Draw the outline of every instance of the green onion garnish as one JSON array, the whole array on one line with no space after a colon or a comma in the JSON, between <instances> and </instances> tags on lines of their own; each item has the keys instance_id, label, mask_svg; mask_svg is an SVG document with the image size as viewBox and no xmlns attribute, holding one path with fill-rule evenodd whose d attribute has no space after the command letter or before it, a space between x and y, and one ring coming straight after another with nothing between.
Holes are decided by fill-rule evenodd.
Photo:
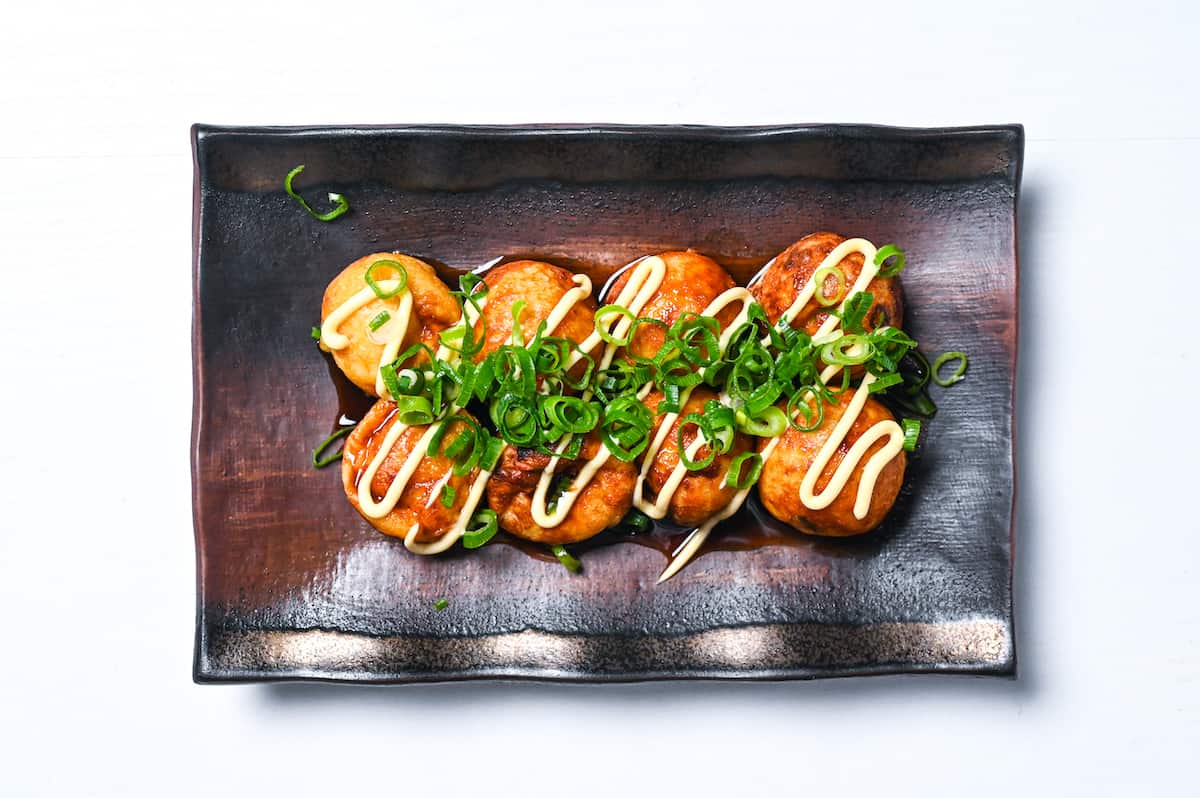
<instances>
[{"instance_id":1,"label":"green onion garnish","mask_svg":"<svg viewBox=\"0 0 1200 798\"><path fill-rule=\"evenodd\" d=\"M623 528L634 534L640 534L649 530L653 523L651 519L643 513L636 509L631 509L621 521L619 527Z\"/></svg>"},{"instance_id":2,"label":"green onion garnish","mask_svg":"<svg viewBox=\"0 0 1200 798\"><path fill-rule=\"evenodd\" d=\"M582 569L582 563L568 552L562 545L553 545L551 548L552 553L565 568L573 573L580 573Z\"/></svg>"},{"instance_id":3,"label":"green onion garnish","mask_svg":"<svg viewBox=\"0 0 1200 798\"><path fill-rule=\"evenodd\" d=\"M947 387L963 379L968 365L967 355L962 352L955 351L943 353L933 361L930 371L931 378L938 386ZM940 373L941 366L954 360L959 361L956 369L948 377L943 377Z\"/></svg>"},{"instance_id":4,"label":"green onion garnish","mask_svg":"<svg viewBox=\"0 0 1200 798\"><path fill-rule=\"evenodd\" d=\"M625 307L614 304L609 304L598 309L594 315L594 327L596 332L604 342L618 346L627 346L632 337L636 325L634 314ZM617 338L611 334L610 330L618 322L608 320L613 316L621 316L629 319L631 323L629 329L623 338Z\"/></svg>"},{"instance_id":5,"label":"green onion garnish","mask_svg":"<svg viewBox=\"0 0 1200 798\"><path fill-rule=\"evenodd\" d=\"M446 599L442 598L435 601L434 606L435 610L440 612L447 608L449 603Z\"/></svg>"},{"instance_id":6,"label":"green onion garnish","mask_svg":"<svg viewBox=\"0 0 1200 798\"><path fill-rule=\"evenodd\" d=\"M390 320L391 314L386 310L382 310L368 322L368 326L371 331L377 331Z\"/></svg>"},{"instance_id":7,"label":"green onion garnish","mask_svg":"<svg viewBox=\"0 0 1200 798\"><path fill-rule=\"evenodd\" d=\"M404 290L407 285L408 275L406 268L397 261L386 259L380 259L372 263L367 269L364 276L365 281L379 299L388 299L396 296ZM398 281L396 287L386 292L381 289L374 274L380 268L392 269L398 273L398 277L390 278Z\"/></svg>"},{"instance_id":8,"label":"green onion garnish","mask_svg":"<svg viewBox=\"0 0 1200 798\"><path fill-rule=\"evenodd\" d=\"M306 165L297 166L288 173L285 179L285 192L294 199L312 216L319 221L328 222L335 220L346 212L349 208L349 204L343 195L336 193L328 193L328 199L335 204L334 208L324 213L318 213L294 190L292 185L294 178L304 171Z\"/></svg>"},{"instance_id":9,"label":"green onion garnish","mask_svg":"<svg viewBox=\"0 0 1200 798\"><path fill-rule=\"evenodd\" d=\"M471 549L479 548L489 542L498 533L498 523L496 513L490 509L484 509L474 513L462 539L464 548Z\"/></svg>"},{"instance_id":10,"label":"green onion garnish","mask_svg":"<svg viewBox=\"0 0 1200 798\"><path fill-rule=\"evenodd\" d=\"M327 466L342 458L343 450L340 448L334 453L326 457L322 457L325 451L336 441L352 432L355 426L348 426L340 429L333 433L318 445L312 454L312 462L314 467L319 469Z\"/></svg>"},{"instance_id":11,"label":"green onion garnish","mask_svg":"<svg viewBox=\"0 0 1200 798\"><path fill-rule=\"evenodd\" d=\"M702 433L705 420L703 415L696 413L690 413L680 421L677 432L677 447L680 461L688 471L698 471L706 468L713 463L717 455L716 447L707 443L701 446L701 450L707 450L707 455L697 460L692 460L687 453L687 446L684 440L685 432L688 426L695 425Z\"/></svg>"},{"instance_id":12,"label":"green onion garnish","mask_svg":"<svg viewBox=\"0 0 1200 798\"><path fill-rule=\"evenodd\" d=\"M815 289L814 298L819 305L826 307L832 306L840 302L844 296L847 285L847 279L845 273L836 266L829 266L817 271L813 277ZM837 284L834 293L830 295L826 294L824 286L826 279L831 276L835 278Z\"/></svg>"},{"instance_id":13,"label":"green onion garnish","mask_svg":"<svg viewBox=\"0 0 1200 798\"><path fill-rule=\"evenodd\" d=\"M870 339L863 335L857 334L848 334L823 346L820 351L821 358L826 364L843 366L856 365L864 363L871 358L875 351Z\"/></svg>"},{"instance_id":14,"label":"green onion garnish","mask_svg":"<svg viewBox=\"0 0 1200 798\"><path fill-rule=\"evenodd\" d=\"M755 452L745 452L734 458L731 462L723 484L728 487L738 490L746 490L756 483L761 474L763 463L762 456ZM741 474L743 467L748 461L750 465L748 473Z\"/></svg>"},{"instance_id":15,"label":"green onion garnish","mask_svg":"<svg viewBox=\"0 0 1200 798\"><path fill-rule=\"evenodd\" d=\"M750 416L743 410L737 411L737 427L741 432L760 437L777 437L783 434L787 427L788 421L784 412L777 407L771 405L759 416Z\"/></svg>"},{"instance_id":16,"label":"green onion garnish","mask_svg":"<svg viewBox=\"0 0 1200 798\"><path fill-rule=\"evenodd\" d=\"M905 253L894 245L889 244L879 249L874 258L874 264L879 267L878 276L888 278L899 275L905 267ZM890 265L884 262L892 258Z\"/></svg>"},{"instance_id":17,"label":"green onion garnish","mask_svg":"<svg viewBox=\"0 0 1200 798\"><path fill-rule=\"evenodd\" d=\"M815 386L810 384L799 389L789 398L786 408L786 415L789 424L800 432L812 432L821 426L824 416L823 403ZM797 414L804 418L804 424L797 423L796 418ZM815 400L813 405L809 405L809 395Z\"/></svg>"},{"instance_id":18,"label":"green onion garnish","mask_svg":"<svg viewBox=\"0 0 1200 798\"><path fill-rule=\"evenodd\" d=\"M322 332L320 327L314 326L311 331L312 338L316 341L320 341L322 337Z\"/></svg>"},{"instance_id":19,"label":"green onion garnish","mask_svg":"<svg viewBox=\"0 0 1200 798\"><path fill-rule=\"evenodd\" d=\"M440 498L440 502L443 507L448 509L453 507L456 494L456 489L448 483L443 485Z\"/></svg>"},{"instance_id":20,"label":"green onion garnish","mask_svg":"<svg viewBox=\"0 0 1200 798\"><path fill-rule=\"evenodd\" d=\"M873 293L864 291L854 293L847 301L842 311L842 326L847 333L864 333L863 322L867 313L874 301Z\"/></svg>"},{"instance_id":21,"label":"green onion garnish","mask_svg":"<svg viewBox=\"0 0 1200 798\"><path fill-rule=\"evenodd\" d=\"M922 424L919 419L905 418L901 422L904 435L903 448L906 452L910 452L914 451L920 434Z\"/></svg>"}]
</instances>

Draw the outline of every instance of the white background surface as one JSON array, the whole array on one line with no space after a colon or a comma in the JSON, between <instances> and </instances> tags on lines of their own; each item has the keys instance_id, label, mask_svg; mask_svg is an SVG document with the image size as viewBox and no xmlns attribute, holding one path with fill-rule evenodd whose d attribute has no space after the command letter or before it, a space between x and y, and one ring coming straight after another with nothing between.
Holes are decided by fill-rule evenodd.
<instances>
[{"instance_id":1,"label":"white background surface","mask_svg":"<svg viewBox=\"0 0 1200 798\"><path fill-rule=\"evenodd\" d=\"M0 794L289 794L526 795L1035 794L1198 794L1189 759L1200 746L1197 434L1200 138L1196 54L1200 18L1193 3L907 3L822 3L684 2L668 5L493 2L474 7L431 1L418 4L205 2L176 10L111 3L13 3L0 26L0 320L5 440L0 453ZM198 687L190 682L194 572L188 476L191 168L187 127L194 121L229 124L562 121L752 123L863 121L910 125L1024 122L1028 137L1021 219L1020 486L1017 577L1019 681L916 677L773 685L702 684L590 687L485 684L402 688Z\"/></svg>"}]
</instances>

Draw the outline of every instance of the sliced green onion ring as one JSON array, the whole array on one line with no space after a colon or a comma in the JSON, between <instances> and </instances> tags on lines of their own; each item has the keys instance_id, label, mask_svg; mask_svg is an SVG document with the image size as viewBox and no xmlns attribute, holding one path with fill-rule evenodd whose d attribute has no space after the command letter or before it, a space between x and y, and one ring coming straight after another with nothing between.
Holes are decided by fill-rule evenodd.
<instances>
[{"instance_id":1,"label":"sliced green onion ring","mask_svg":"<svg viewBox=\"0 0 1200 798\"><path fill-rule=\"evenodd\" d=\"M349 426L338 430L323 441L315 448L312 454L312 462L314 467L319 469L327 466L341 459L343 452L341 447L334 453L325 457L321 457L327 449L336 441L351 433L355 428L355 426Z\"/></svg>"},{"instance_id":2,"label":"sliced green onion ring","mask_svg":"<svg viewBox=\"0 0 1200 798\"><path fill-rule=\"evenodd\" d=\"M474 513L462 538L463 548L474 549L481 547L487 543L497 534L499 527L496 513L492 510L485 508Z\"/></svg>"},{"instance_id":3,"label":"sliced green onion ring","mask_svg":"<svg viewBox=\"0 0 1200 798\"><path fill-rule=\"evenodd\" d=\"M407 287L408 275L406 268L398 261L387 259L381 259L373 262L368 267L363 278L378 299L387 299L397 296ZM394 278L380 278L384 279L393 279L397 281L396 287L389 291L383 291L378 284L375 273L380 268L392 269L397 272L399 276Z\"/></svg>"},{"instance_id":4,"label":"sliced green onion ring","mask_svg":"<svg viewBox=\"0 0 1200 798\"><path fill-rule=\"evenodd\" d=\"M615 304L609 304L601 307L594 313L594 327L596 332L604 342L618 346L627 346L632 337L636 322L634 314L625 307ZM608 321L613 316L618 316L628 318L631 326L623 338L617 338L611 334L612 328L619 324L619 320Z\"/></svg>"},{"instance_id":5,"label":"sliced green onion ring","mask_svg":"<svg viewBox=\"0 0 1200 798\"><path fill-rule=\"evenodd\" d=\"M744 452L733 459L730 463L723 485L738 490L746 490L755 484L760 477L763 465L763 459L760 453L754 452ZM741 474L743 467L748 461L750 464L748 474Z\"/></svg>"},{"instance_id":6,"label":"sliced green onion ring","mask_svg":"<svg viewBox=\"0 0 1200 798\"><path fill-rule=\"evenodd\" d=\"M448 483L443 485L440 498L440 502L443 507L448 509L453 507L456 495L456 489Z\"/></svg>"},{"instance_id":7,"label":"sliced green onion ring","mask_svg":"<svg viewBox=\"0 0 1200 798\"><path fill-rule=\"evenodd\" d=\"M791 426L801 432L812 432L821 426L824 418L824 405L815 386L808 385L793 393L787 402L786 411L788 422ZM797 423L795 419L797 415L803 415L806 423L802 424ZM811 395L814 401L815 408L809 405L805 394Z\"/></svg>"},{"instance_id":8,"label":"sliced green onion ring","mask_svg":"<svg viewBox=\"0 0 1200 798\"><path fill-rule=\"evenodd\" d=\"M847 285L847 279L845 274L837 265L821 268L813 275L814 287L814 300L823 307L829 307L839 303L844 298ZM826 279L831 276L835 278L837 286L833 295L827 295L824 287Z\"/></svg>"},{"instance_id":9,"label":"sliced green onion ring","mask_svg":"<svg viewBox=\"0 0 1200 798\"><path fill-rule=\"evenodd\" d=\"M771 406L758 416L751 416L743 410L739 410L736 415L738 429L742 432L759 437L778 437L784 433L788 425L788 421L784 412L777 407Z\"/></svg>"},{"instance_id":10,"label":"sliced green onion ring","mask_svg":"<svg viewBox=\"0 0 1200 798\"><path fill-rule=\"evenodd\" d=\"M856 334L850 334L824 345L820 351L821 360L830 365L848 366L862 364L871 358L875 350L873 345L867 336ZM857 349L853 354L850 352Z\"/></svg>"},{"instance_id":11,"label":"sliced green onion ring","mask_svg":"<svg viewBox=\"0 0 1200 798\"><path fill-rule=\"evenodd\" d=\"M293 189L293 180L306 169L305 165L301 164L290 171L285 178L284 186L287 194L295 200L312 216L316 219L323 222L330 222L338 218L349 210L349 203L342 194L329 192L328 197L336 206L325 213L319 213L310 206L308 202Z\"/></svg>"},{"instance_id":12,"label":"sliced green onion ring","mask_svg":"<svg viewBox=\"0 0 1200 798\"><path fill-rule=\"evenodd\" d=\"M962 380L968 367L968 359L965 353L956 351L942 353L932 363L930 372L932 380L941 387L948 387ZM940 370L945 364L954 360L958 360L958 367L948 376L942 376Z\"/></svg>"},{"instance_id":13,"label":"sliced green onion ring","mask_svg":"<svg viewBox=\"0 0 1200 798\"><path fill-rule=\"evenodd\" d=\"M905 266L905 253L894 245L889 244L879 249L874 258L874 264L879 267L878 276L885 278L895 277L901 273ZM884 262L893 259L890 264Z\"/></svg>"},{"instance_id":14,"label":"sliced green onion ring","mask_svg":"<svg viewBox=\"0 0 1200 798\"><path fill-rule=\"evenodd\" d=\"M717 448L708 441L700 448L707 449L708 453L705 457L693 461L687 454L687 446L684 441L684 435L686 428L690 425L695 425L699 431L703 432L705 419L703 415L696 413L691 413L683 418L679 424L677 431L677 445L680 461L688 471L697 471L705 469L713 463L717 455Z\"/></svg>"}]
</instances>

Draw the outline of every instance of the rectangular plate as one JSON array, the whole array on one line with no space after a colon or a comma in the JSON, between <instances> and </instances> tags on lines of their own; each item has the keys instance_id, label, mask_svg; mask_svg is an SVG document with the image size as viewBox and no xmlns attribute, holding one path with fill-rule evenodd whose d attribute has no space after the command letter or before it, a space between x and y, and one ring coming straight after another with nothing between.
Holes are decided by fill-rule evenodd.
<instances>
[{"instance_id":1,"label":"rectangular plate","mask_svg":"<svg viewBox=\"0 0 1200 798\"><path fill-rule=\"evenodd\" d=\"M199 681L298 679L429 681L488 677L610 681L669 678L794 678L904 672L1015 673L1011 599L1016 291L1015 212L1024 143L1020 126L927 130L859 126L713 127L549 127L221 128L195 128L193 490L198 569L198 605L194 676ZM372 530L346 502L336 470L315 471L308 458L336 416L337 398L324 360L309 337L326 283L350 261L368 252L395 249L464 270L511 253L618 268L639 255L691 246L723 263L740 282L788 244L818 229L900 244L906 251L906 326L930 353L953 348L970 353L970 379L936 396L940 409L910 465L902 498L882 529L854 541L801 538L792 546L706 554L665 585L654 584L665 561L652 549L622 544L589 552L582 577L498 544L471 554L424 558ZM285 173L302 162L304 192L322 207L327 190L345 193L353 211L331 225L310 218L282 191Z\"/></svg>"}]
</instances>

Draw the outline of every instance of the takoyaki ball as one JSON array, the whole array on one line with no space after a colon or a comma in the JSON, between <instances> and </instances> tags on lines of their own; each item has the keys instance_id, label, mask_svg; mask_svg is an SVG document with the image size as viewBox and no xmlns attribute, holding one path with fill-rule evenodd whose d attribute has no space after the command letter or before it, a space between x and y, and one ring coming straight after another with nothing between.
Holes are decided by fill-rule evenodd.
<instances>
[{"instance_id":1,"label":"takoyaki ball","mask_svg":"<svg viewBox=\"0 0 1200 798\"><path fill-rule=\"evenodd\" d=\"M422 261L402 254L382 252L365 256L348 265L327 287L322 302L322 323L346 301L368 287L364 277L373 263L386 260L400 263L408 274L405 291L412 294L413 306L398 352L418 342L426 344L435 352L439 344L438 334L460 320L460 310L449 289L437 276L433 268ZM385 347L401 321L398 315L402 297L398 295L387 299L374 297L337 326L337 332L350 339L346 346L334 350L322 340L321 348L331 351L334 361L351 382L369 394L377 396L377 377ZM371 273L376 282L398 279L399 274L395 269L381 265ZM385 310L391 315L389 321L375 330L370 330L369 323ZM422 355L411 362L423 362L426 358Z\"/></svg>"},{"instance_id":2,"label":"takoyaki ball","mask_svg":"<svg viewBox=\"0 0 1200 798\"><path fill-rule=\"evenodd\" d=\"M486 324L485 346L475 357L479 361L500 347L513 343L513 305L522 300L526 303L519 316L522 338L526 344L532 340L540 323L546 321L566 293L578 287L571 272L555 265L531 260L521 260L500 265L488 271L483 278L488 290L480 322L476 322L475 333L477 339ZM568 339L580 345L592 333L597 306L593 297L588 294L572 305L560 322L545 334Z\"/></svg>"},{"instance_id":3,"label":"takoyaki ball","mask_svg":"<svg viewBox=\"0 0 1200 798\"><path fill-rule=\"evenodd\" d=\"M407 482L394 508L381 518L373 518L363 513L358 494L360 482L383 446L389 431L397 422L395 404L389 400L379 400L346 439L342 461L343 485L349 501L373 527L384 534L404 538L415 524L420 525L415 542L429 542L440 538L454 527L467 501L471 486L480 471L474 467L464 476L453 475L453 462L443 455L427 456L423 447L415 470ZM370 489L373 501L380 502L428 429L427 424L404 428L371 480ZM451 424L442 442L442 451L465 429L465 425ZM455 493L450 508L442 504L443 486L448 484Z\"/></svg>"},{"instance_id":4,"label":"takoyaki ball","mask_svg":"<svg viewBox=\"0 0 1200 798\"><path fill-rule=\"evenodd\" d=\"M900 491L906 466L905 452L901 451L884 466L875 484L867 514L861 521L854 516L853 509L864 467L875 453L887 444L888 437L881 438L856 466L842 491L830 505L814 511L803 504L800 497L801 482L853 398L854 391L844 391L836 405L825 405L823 422L815 431L803 432L789 426L774 451L764 464L758 484L760 497L765 508L776 518L803 532L824 536L852 536L869 532L881 523L893 505ZM817 481L814 492L820 494L854 443L877 422L895 419L890 411L878 401L869 398ZM773 439L763 438L759 445L760 452Z\"/></svg>"},{"instance_id":5,"label":"takoyaki ball","mask_svg":"<svg viewBox=\"0 0 1200 798\"><path fill-rule=\"evenodd\" d=\"M762 277L750 290L772 322L777 321L792 304L830 253L846 239L832 232L818 232L804 237L786 249L764 273ZM868 331L885 326L901 327L903 320L902 298L899 281L895 278L875 277L867 288L874 300L864 319L864 328ZM821 286L816 287L828 297L837 296L839 291L844 299L863 270L864 257L855 251L836 265L845 276L845 285L839 289L836 275L826 275ZM838 306L822 307L814 298L793 319L792 326L813 336L829 317L829 311Z\"/></svg>"},{"instance_id":6,"label":"takoyaki ball","mask_svg":"<svg viewBox=\"0 0 1200 798\"><path fill-rule=\"evenodd\" d=\"M730 452L716 455L713 462L703 469L695 471L687 471L668 504L668 514L672 521L683 526L698 526L729 504L738 490L723 485L730 465L734 458L755 448L747 436L736 432ZM694 389L657 453L647 473L646 484L656 495L661 490L680 461L678 431L683 418L692 413L703 414L706 402L719 398L715 392L705 387ZM683 443L686 448L694 442L699 431L695 424L684 426ZM655 413L664 395L654 390L644 401L647 406ZM694 459L701 460L710 453L706 444L698 450ZM650 434L654 439L665 416L659 415Z\"/></svg>"},{"instance_id":7,"label":"takoyaki ball","mask_svg":"<svg viewBox=\"0 0 1200 798\"><path fill-rule=\"evenodd\" d=\"M510 446L504 450L487 486L488 505L497 513L499 526L519 538L546 544L568 544L585 540L619 523L631 508L637 473L635 466L610 456L578 495L563 521L554 527L544 528L535 523L531 510L534 493L550 460L549 456L538 451ZM554 491L563 492L570 490L572 481L589 460L599 452L602 445L594 434L586 438L580 456L573 460L559 460L547 496L548 504L555 499Z\"/></svg>"},{"instance_id":8,"label":"takoyaki ball","mask_svg":"<svg viewBox=\"0 0 1200 798\"><path fill-rule=\"evenodd\" d=\"M661 321L669 326L673 324L686 312L701 314L716 297L735 286L735 282L725 269L711 259L692 250L661 253L658 257L664 261L666 269L663 281L655 293L636 315ZM665 342L666 332L655 325L639 325L628 347L629 355L653 358ZM633 266L614 281L605 299L605 303L615 303L637 267ZM740 303L732 303L716 315L722 329L733 321L740 309Z\"/></svg>"}]
</instances>

